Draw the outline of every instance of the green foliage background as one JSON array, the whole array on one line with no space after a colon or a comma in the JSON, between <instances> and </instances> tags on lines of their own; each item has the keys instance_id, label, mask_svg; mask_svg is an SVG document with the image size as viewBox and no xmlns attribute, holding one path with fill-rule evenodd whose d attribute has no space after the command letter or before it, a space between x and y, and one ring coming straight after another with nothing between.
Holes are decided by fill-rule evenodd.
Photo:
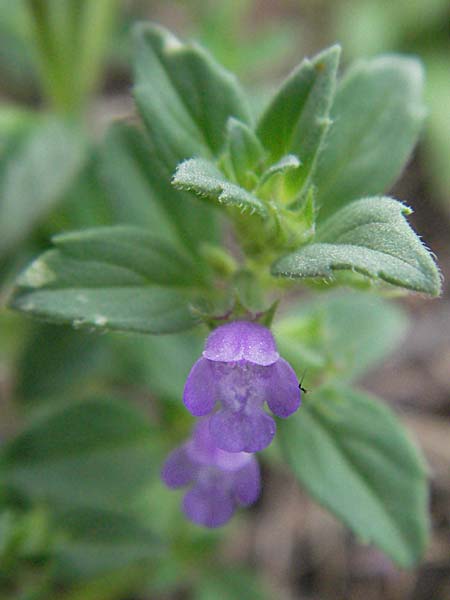
<instances>
[{"instance_id":1,"label":"green foliage background","mask_svg":"<svg viewBox=\"0 0 450 600\"><path fill-rule=\"evenodd\" d=\"M15 3L0 1L0 67L10 99L0 110L0 292L3 303L51 323L30 320L6 310L1 312L0 363L13 385L5 394L0 462L0 591L13 600L120 598L133 591L147 597L187 588L194 598L272 598L258 574L245 566L229 568L221 556L222 537L235 535L247 517L241 513L224 533L203 531L184 521L179 509L180 496L163 488L158 474L166 453L188 435L191 423L180 402L185 378L216 315L230 310L268 313L275 297L287 296L273 325L280 351L300 375L306 367L309 392L298 415L279 425L279 445L262 454L262 461L270 471L284 461L306 491L343 521L362 542L375 544L400 566L411 567L422 559L429 533L426 464L407 433L382 401L352 386L394 351L406 332L407 318L401 307L372 292L397 293L396 286L437 296L441 283L434 262L405 219L408 207L382 195L397 178L415 142L425 114L421 93L421 70L415 58L368 59L350 68L336 86L337 49L332 48L295 72L263 113L260 109L269 93L260 84L289 61L298 30L283 16L261 25L247 40L245 24L253 2L177 3L191 30L226 67L243 76L252 92L244 96L240 86L203 51L187 44L178 54L166 53L167 33L142 26L136 34L134 97L144 125L135 126L135 116L111 124L104 135L93 135L91 111L105 71L122 75L131 56L130 31L136 17L159 11L157 4L136 3L127 11L116 0L80 1L22 0ZM437 0L425 10L420 2L391 5L366 1L329 6L331 37L344 41L344 60L398 49L422 55L431 81L426 88L430 110L424 147L438 198L445 204L448 148L441 108L445 85L445 41L436 32L446 6ZM221 244L224 227L217 205L233 224L251 261L241 269ZM190 87L198 74L205 87L200 101ZM224 280L228 294L217 293L214 282ZM300 297L294 291L299 280L309 285ZM269 199L275 194L283 201L275 211ZM376 211L366 199L376 196ZM354 290L329 290L342 284ZM351 129L365 132L355 140ZM384 120L366 117L383 112Z\"/></svg>"}]
</instances>

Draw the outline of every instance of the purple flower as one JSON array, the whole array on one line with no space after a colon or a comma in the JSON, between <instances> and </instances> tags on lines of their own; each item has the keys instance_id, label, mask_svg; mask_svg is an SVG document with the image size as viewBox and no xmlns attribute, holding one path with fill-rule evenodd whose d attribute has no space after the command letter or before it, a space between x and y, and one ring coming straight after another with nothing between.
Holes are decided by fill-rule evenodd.
<instances>
[{"instance_id":1,"label":"purple flower","mask_svg":"<svg viewBox=\"0 0 450 600\"><path fill-rule=\"evenodd\" d=\"M162 470L162 478L167 486L174 489L191 485L183 500L183 510L188 519L197 524L212 528L221 526L229 521L238 505L247 506L256 501L260 492L260 474L257 459L251 454L242 452L236 453L228 453L216 447L211 436L209 426L209 417L198 422L190 439L183 445L172 452L166 460Z\"/></svg>"},{"instance_id":2,"label":"purple flower","mask_svg":"<svg viewBox=\"0 0 450 600\"><path fill-rule=\"evenodd\" d=\"M184 391L184 402L189 411L197 417L212 414L210 418L210 432L216 446L228 452L255 452L261 450L270 444L275 433L276 425L274 419L263 410L265 401L273 413L280 417L288 417L300 406L300 392L296 375L290 365L278 354L273 336L269 330L260 324L244 321L235 321L219 327L210 334L206 342L203 356L194 365L187 379ZM219 410L213 413L217 402L221 405Z\"/></svg>"}]
</instances>

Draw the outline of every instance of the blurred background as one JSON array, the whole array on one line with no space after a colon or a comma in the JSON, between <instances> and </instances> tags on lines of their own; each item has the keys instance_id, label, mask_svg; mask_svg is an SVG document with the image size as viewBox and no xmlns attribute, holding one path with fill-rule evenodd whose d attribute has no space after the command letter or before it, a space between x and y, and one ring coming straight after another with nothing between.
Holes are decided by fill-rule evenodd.
<instances>
[{"instance_id":1,"label":"blurred background","mask_svg":"<svg viewBox=\"0 0 450 600\"><path fill-rule=\"evenodd\" d=\"M429 112L422 138L402 177L390 193L413 208L412 223L438 258L444 277L444 295L435 301L412 295L397 301L404 325L397 349L363 375L360 386L383 397L398 413L424 451L430 470L433 538L422 565L413 571L401 571L380 553L359 543L330 515L308 498L280 463L268 461L263 464L264 491L257 505L221 538L217 533L204 535L189 527L184 530L192 557L157 565L125 543L113 562L103 545L67 551L66 566L56 583L47 576L46 559L54 531L49 531L48 516L38 507L0 517L0 550L4 559L0 573L0 598L90 600L113 598L130 600L199 598L203 600L242 598L381 600L449 600L450 594L450 296L448 284L450 269L450 6L447 0L98 0L88 14L83 38L74 43L62 21L56 46L48 47L39 23L39 0L0 0L0 193L20 196L24 175L18 166L31 157L45 156L45 140L56 134L49 119L55 116L69 117L83 133L79 139L63 131L57 132L60 146L72 158L67 172L50 175L36 195L47 193L38 212L18 203L14 213L5 210L0 196L0 300L4 300L17 273L36 253L48 246L51 234L75 228L120 222L145 224L152 216L145 204L145 176L127 159L126 148L105 131L115 120L137 121L131 94L132 25L135 21L150 19L206 46L222 64L238 74L259 107L278 81L305 56L309 56L335 42L343 44L343 68L354 59L397 51L421 57L426 69L426 100ZM100 336L33 323L3 310L0 315L0 443L15 436L29 416L47 410L48 405L95 393L125 398L156 421L154 397L177 397L198 340L179 335L176 343L165 337L150 341L112 335ZM192 585L200 561L205 559L213 547L219 571L217 577ZM178 502L159 489L151 501L163 535L168 504ZM185 416L171 406L169 418L185 424ZM163 360L175 352L179 375ZM130 563L120 576L113 576L125 555ZM171 444L168 439L156 453L156 463ZM105 552L105 562L92 568L97 554ZM130 188L123 184L129 174Z\"/></svg>"}]
</instances>

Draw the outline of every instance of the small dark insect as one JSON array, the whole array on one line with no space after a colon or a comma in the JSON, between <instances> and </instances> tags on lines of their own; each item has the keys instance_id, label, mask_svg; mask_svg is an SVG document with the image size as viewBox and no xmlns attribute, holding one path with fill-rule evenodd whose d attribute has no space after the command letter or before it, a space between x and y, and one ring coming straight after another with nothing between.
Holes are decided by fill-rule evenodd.
<instances>
[{"instance_id":1,"label":"small dark insect","mask_svg":"<svg viewBox=\"0 0 450 600\"><path fill-rule=\"evenodd\" d=\"M304 371L298 386L301 391L306 394L307 392L308 394L308 390L306 389L302 386L304 378L306 373L306 368L305 371Z\"/></svg>"}]
</instances>

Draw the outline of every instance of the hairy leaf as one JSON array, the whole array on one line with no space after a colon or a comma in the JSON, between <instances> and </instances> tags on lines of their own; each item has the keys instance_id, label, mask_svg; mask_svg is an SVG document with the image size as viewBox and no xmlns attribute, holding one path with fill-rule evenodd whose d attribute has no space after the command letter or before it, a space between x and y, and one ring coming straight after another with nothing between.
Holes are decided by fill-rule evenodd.
<instances>
[{"instance_id":1,"label":"hairy leaf","mask_svg":"<svg viewBox=\"0 0 450 600\"><path fill-rule=\"evenodd\" d=\"M344 388L318 391L293 417L280 423L278 436L285 456L301 483L315 499L347 524L363 542L374 544L402 567L412 567L422 556L428 539L427 496L426 474L423 459L394 415L376 399L365 394Z\"/></svg>"},{"instance_id":2,"label":"hairy leaf","mask_svg":"<svg viewBox=\"0 0 450 600\"><path fill-rule=\"evenodd\" d=\"M154 146L167 166L173 170L179 161L194 156L218 156L224 143L227 119L232 116L244 122L249 122L246 99L233 76L213 60L207 52L195 44L183 44L171 33L160 26L144 24L137 27L135 68L137 83L134 92L135 98Z\"/></svg>"},{"instance_id":3,"label":"hairy leaf","mask_svg":"<svg viewBox=\"0 0 450 600\"><path fill-rule=\"evenodd\" d=\"M123 124L115 124L109 131L101 148L101 165L102 173L111 196L118 221L146 227L149 232L160 238L166 239L178 247L187 248L196 255L199 244L205 241L217 241L218 235L214 209L203 204L189 194L175 190L170 182L173 172L164 165L144 134L137 129Z\"/></svg>"},{"instance_id":4,"label":"hairy leaf","mask_svg":"<svg viewBox=\"0 0 450 600\"><path fill-rule=\"evenodd\" d=\"M173 185L178 189L192 192L201 197L213 200L225 206L233 206L239 208L242 212L247 211L251 213L256 213L263 217L267 216L267 210L262 201L255 196L239 186L228 181L222 173L216 168L214 164L204 159L190 159L180 164L177 169L173 178Z\"/></svg>"},{"instance_id":5,"label":"hairy leaf","mask_svg":"<svg viewBox=\"0 0 450 600\"><path fill-rule=\"evenodd\" d=\"M257 180L257 176L263 164L265 153L259 140L253 131L248 126L234 118L230 118L227 123L227 136L225 146L225 153L221 160L224 165L224 170L235 181L241 186L247 189L253 187Z\"/></svg>"},{"instance_id":6,"label":"hairy leaf","mask_svg":"<svg viewBox=\"0 0 450 600\"><path fill-rule=\"evenodd\" d=\"M332 279L337 271L352 271L376 280L380 280L396 286L433 295L439 295L441 286L439 272L431 255L405 220L404 215L412 212L407 207L392 199L385 197L376 197L359 200L342 209L328 220L318 229L315 242L279 259L272 267L272 274L295 278L308 278L317 277L325 279Z\"/></svg>"},{"instance_id":7,"label":"hairy leaf","mask_svg":"<svg viewBox=\"0 0 450 600\"><path fill-rule=\"evenodd\" d=\"M191 327L195 322L189 308L190 294L201 282L199 271L193 263L175 250L138 228L117 226L59 235L54 238L56 249L48 251L36 259L19 278L17 287L10 302L11 307L37 317L59 323L68 323L78 327L158 333L167 333Z\"/></svg>"},{"instance_id":8,"label":"hairy leaf","mask_svg":"<svg viewBox=\"0 0 450 600\"><path fill-rule=\"evenodd\" d=\"M303 166L288 176L289 185L295 192L310 179L321 149L323 138L330 125L329 113L334 94L340 51L339 46L334 46L321 53L311 60L306 59L291 74L283 84L263 114L258 125L257 132L264 146L269 152L273 162L278 161L282 156L290 153L299 157Z\"/></svg>"},{"instance_id":9,"label":"hairy leaf","mask_svg":"<svg viewBox=\"0 0 450 600\"><path fill-rule=\"evenodd\" d=\"M423 74L420 62L414 59L391 55L360 62L350 69L339 85L331 112L333 124L327 137L314 179L318 190L318 204L322 207L318 217L323 220L344 205L358 198L385 192L399 176L416 142L425 114L422 96L423 92Z\"/></svg>"}]
</instances>

